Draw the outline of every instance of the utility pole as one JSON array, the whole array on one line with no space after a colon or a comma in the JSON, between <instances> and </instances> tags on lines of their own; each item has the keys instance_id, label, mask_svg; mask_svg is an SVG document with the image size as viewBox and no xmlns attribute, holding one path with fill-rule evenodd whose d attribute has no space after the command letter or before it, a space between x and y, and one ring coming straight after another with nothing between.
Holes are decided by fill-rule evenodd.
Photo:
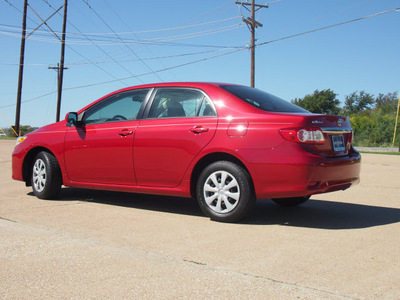
<instances>
[{"instance_id":1,"label":"utility pole","mask_svg":"<svg viewBox=\"0 0 400 300\"><path fill-rule=\"evenodd\" d=\"M250 45L251 53L251 77L250 79L251 83L251 87L255 87L255 32L256 28L260 27L264 26L263 25L255 20L255 12L262 8L268 8L268 5L263 5L257 4L256 5L254 0L251 0L251 3L237 2L234 3L242 5L245 8L251 13L251 17L246 18L246 20L243 16L242 19L247 25L251 33L251 47ZM249 8L250 5L250 10Z\"/></svg>"},{"instance_id":2,"label":"utility pole","mask_svg":"<svg viewBox=\"0 0 400 300\"><path fill-rule=\"evenodd\" d=\"M60 119L61 103L62 90L63 78L64 62L65 46L66 24L67 16L67 0L65 0L64 5L63 30L62 32L61 45L61 54L60 63L58 71L59 71L58 76L58 89L57 106L56 121L57 123Z\"/></svg>"},{"instance_id":3,"label":"utility pole","mask_svg":"<svg viewBox=\"0 0 400 300\"><path fill-rule=\"evenodd\" d=\"M22 26L21 49L19 69L19 76L17 96L16 113L15 124L14 128L16 133L19 134L20 122L20 118L22 91L23 71L24 63L25 41L31 35L38 29L43 25L47 26L51 31L61 42L61 55L60 64L57 68L59 69L58 78L58 88L57 111L56 120L59 121L60 110L61 102L61 97L63 76L64 64L65 43L67 11L67 0L64 0L64 5L56 10L45 20L34 10L32 6L28 4L28 0L24 0L24 5ZM47 21L60 11L64 6L64 13L63 28L62 37L60 38L56 33L49 25ZM26 36L26 26L27 10L28 6L42 22L30 33Z\"/></svg>"},{"instance_id":4,"label":"utility pole","mask_svg":"<svg viewBox=\"0 0 400 300\"><path fill-rule=\"evenodd\" d=\"M25 42L26 30L27 4L28 6L27 0L24 0L23 16L22 27L21 46L20 51L19 77L18 82L17 98L16 107L16 113L14 131L17 136L19 135L20 121L21 102L22 94L23 71L24 63Z\"/></svg>"},{"instance_id":5,"label":"utility pole","mask_svg":"<svg viewBox=\"0 0 400 300\"><path fill-rule=\"evenodd\" d=\"M57 101L56 122L58 122L60 118L60 113L62 88L62 83L61 70L65 70L69 68L67 67L62 67L61 69L60 62L59 64L58 62L56 67L48 67L48 69L56 70L57 72L57 83L58 91L57 89L58 94Z\"/></svg>"}]
</instances>

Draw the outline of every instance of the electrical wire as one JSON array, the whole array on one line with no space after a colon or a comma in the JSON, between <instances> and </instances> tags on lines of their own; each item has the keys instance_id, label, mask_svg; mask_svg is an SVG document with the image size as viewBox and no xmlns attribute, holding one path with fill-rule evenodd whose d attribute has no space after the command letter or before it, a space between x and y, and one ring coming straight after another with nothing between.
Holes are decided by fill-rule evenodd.
<instances>
[{"instance_id":1,"label":"electrical wire","mask_svg":"<svg viewBox=\"0 0 400 300\"><path fill-rule=\"evenodd\" d=\"M244 47L240 49L236 49L232 51L209 57L200 59L193 61L185 63L180 64L173 66L157 70L154 72L162 72L174 69L193 64L197 63L202 62L220 57L231 54L248 49L248 47ZM115 82L117 80L109 80L111 81L107 81L96 83L84 85L72 87L63 89L64 90L69 90L83 88L89 87L106 84ZM140 74L136 75L137 77L152 74L150 73L142 73L144 74ZM120 78L120 80L130 79L130 77L126 77L124 78Z\"/></svg>"},{"instance_id":2,"label":"electrical wire","mask_svg":"<svg viewBox=\"0 0 400 300\"><path fill-rule=\"evenodd\" d=\"M396 11L400 11L400 8L396 8L366 16L350 20L327 26L292 35L256 44L256 46L261 46L280 41L308 34L335 27L370 18L389 13ZM209 60L239 52L250 48L248 47L245 47L237 49L231 51L209 57L204 58L189 62L169 67L154 71L155 72L161 72L185 66ZM133 77L125 77L113 80L90 84L72 87L62 89L64 90L70 90L91 87L114 82L129 79ZM31 101L47 96L51 94L56 93L56 91L54 91L41 96L40 96L27 100L23 101L23 103ZM135 77L143 76L151 74L152 73L146 73L132 76ZM10 107L16 105L14 104L10 105L1 106L0 108ZM7 0L4 1L8 2Z\"/></svg>"},{"instance_id":3,"label":"electrical wire","mask_svg":"<svg viewBox=\"0 0 400 300\"><path fill-rule=\"evenodd\" d=\"M130 27L120 15L114 10L113 5L111 5L105 0L103 0L103 4L104 2L108 8L118 19L127 29L131 31L131 29ZM147 53L154 58L155 56L151 48L153 47L149 47L146 45L141 46L145 49L146 53ZM161 59L157 59L159 64L161 64L164 68L164 66L160 60ZM137 35L133 33L133 37L136 39L138 39ZM169 72L174 76L176 75L172 72ZM141 58L143 60L147 60L149 59Z\"/></svg>"},{"instance_id":4,"label":"electrical wire","mask_svg":"<svg viewBox=\"0 0 400 300\"><path fill-rule=\"evenodd\" d=\"M196 27L218 23L220 23L231 20L238 19L239 17L235 16L237 17L232 17L213 21L195 24L188 25L184 26L180 26L169 28L165 28L149 30L140 31L118 32L115 34L121 35L140 34L149 33L153 33L169 31L186 29ZM68 32L69 35L80 35L99 36L103 36L114 35L114 33L80 33Z\"/></svg>"},{"instance_id":5,"label":"electrical wire","mask_svg":"<svg viewBox=\"0 0 400 300\"><path fill-rule=\"evenodd\" d=\"M110 55L98 45L92 41L91 40L90 38L84 35L85 38L87 39L102 52L111 59L122 68L127 71L127 72L133 76L134 76L133 73L121 64L118 62ZM116 77L112 75L108 72L101 68L97 65L95 65L95 66L114 78ZM69 24L79 32L81 31L74 25L69 21L67 21L68 23ZM45 0L42 0L46 3L54 10L55 10L55 8ZM143 83L143 82L140 78L139 81ZM83 55L79 54L80 56L84 57ZM88 58L87 60L90 62L90 61ZM122 81L122 83L127 84ZM68 43L65 44L68 46ZM70 46L69 49L71 49ZM75 51L74 51L74 52L78 53Z\"/></svg>"},{"instance_id":6,"label":"electrical wire","mask_svg":"<svg viewBox=\"0 0 400 300\"><path fill-rule=\"evenodd\" d=\"M312 30L281 38L257 44L256 46L260 46L268 44L295 37L307 34L334 27L339 26L353 22L359 21L365 19L400 10L400 8L397 8L359 18L339 23ZM181 64L167 68L158 70L155 72L160 72L193 64L216 58L223 56L232 54L250 48L248 47L244 47L239 49L236 49L232 51L217 55L197 60ZM115 81L105 81L98 83L79 86L68 88L69 89L74 89L87 87L104 84L113 82ZM141 76L148 75L147 73L138 75L136 76ZM121 78L124 79L130 79L128 78Z\"/></svg>"},{"instance_id":7,"label":"electrical wire","mask_svg":"<svg viewBox=\"0 0 400 300\"><path fill-rule=\"evenodd\" d=\"M335 24L319 28L288 36L276 39L269 41L256 44L256 46L260 46L283 40L292 38L312 33L331 28L336 27L354 22L355 22L366 19L389 13L396 11L400 11L400 7L396 8L377 13L370 15L350 20Z\"/></svg>"},{"instance_id":8,"label":"electrical wire","mask_svg":"<svg viewBox=\"0 0 400 300\"><path fill-rule=\"evenodd\" d=\"M175 41L192 38L210 35L228 31L235 30L243 26L243 23L231 25L202 31L170 36L144 39L121 39L120 37L116 39L109 37L106 39L99 37L80 39L69 39L65 42L71 45L88 45L94 42L98 45L129 45L138 44L170 46L186 46L186 44L174 43L170 42ZM31 39L43 42L54 43L59 43L59 40L55 40L53 35L46 33L45 34L37 32L36 36L31 36L30 39ZM0 33L16 37L19 37L19 28L15 29L11 27L4 26L0 26L4 29ZM215 47L232 48L235 46L226 46L204 45L195 45L201 47ZM41 35L43 37L36 37Z\"/></svg>"},{"instance_id":9,"label":"electrical wire","mask_svg":"<svg viewBox=\"0 0 400 300\"><path fill-rule=\"evenodd\" d=\"M90 59L87 58L82 54L73 49L68 45L66 45L67 47L89 62L90 62ZM103 72L107 73L106 74L111 76L112 78L116 79L116 77L111 74L95 64L94 65ZM23 12L13 5L7 0L3 0L15 9L22 14L23 14ZM55 8L51 6L52 5L45 0L43 1L48 4L54 11L56 10ZM38 25L38 23L34 20L28 16L29 19L34 23ZM79 31L73 24L68 21L69 24ZM45 32L49 34L52 34L47 30L45 29L44 33ZM5 33L9 35L16 36L11 34ZM122 82L125 86L127 84L123 82ZM0 33L2 33L1 30ZM31 37L30 37L31 39L33 38ZM19 28L18 30L20 30Z\"/></svg>"},{"instance_id":10,"label":"electrical wire","mask_svg":"<svg viewBox=\"0 0 400 300\"><path fill-rule=\"evenodd\" d=\"M53 92L49 92L40 96L38 96L28 100L21 101L21 103L25 103L40 99L41 98L57 93L57 91L51 91ZM0 107L0 108L4 108L16 106L16 104L8 104L10 105L5 105Z\"/></svg>"},{"instance_id":11,"label":"electrical wire","mask_svg":"<svg viewBox=\"0 0 400 300\"><path fill-rule=\"evenodd\" d=\"M226 49L216 49L212 50L196 52L184 53L173 55L154 57L141 58L143 59L141 60L154 60L167 59L180 57L191 56L210 53L224 50ZM71 66L89 65L92 64L105 64L114 63L111 61L106 61L102 60L104 61L100 61L78 62L69 62L68 65ZM45 63L32 63L28 64L24 63L24 66L46 66L49 64ZM9 66L19 66L19 64L17 63L0 63L0 65ZM126 59L124 60L119 60L120 63L138 61L138 59ZM76 51L72 48L69 48L73 51ZM77 52L76 52L79 56L81 54Z\"/></svg>"},{"instance_id":12,"label":"electrical wire","mask_svg":"<svg viewBox=\"0 0 400 300\"><path fill-rule=\"evenodd\" d=\"M154 75L160 80L163 82L165 81L158 75L158 74L154 72L150 66L138 56L136 52L130 47L129 47L127 43L122 40L121 38L101 16L86 2L83 0L82 0L83 2L87 4L87 5L100 20L107 26L110 30L124 45L143 65Z\"/></svg>"},{"instance_id":13,"label":"electrical wire","mask_svg":"<svg viewBox=\"0 0 400 300\"><path fill-rule=\"evenodd\" d=\"M3 0L10 5L12 7L22 14L24 13L18 8L11 3L7 0ZM28 19L37 24L38 24L37 22L28 16L27 17Z\"/></svg>"}]
</instances>

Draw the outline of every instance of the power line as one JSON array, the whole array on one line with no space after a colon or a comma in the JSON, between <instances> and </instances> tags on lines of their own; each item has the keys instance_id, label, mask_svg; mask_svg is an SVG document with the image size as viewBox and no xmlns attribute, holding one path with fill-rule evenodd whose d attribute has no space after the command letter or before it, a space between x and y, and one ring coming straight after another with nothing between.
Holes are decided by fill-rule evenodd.
<instances>
[{"instance_id":1,"label":"power line","mask_svg":"<svg viewBox=\"0 0 400 300\"><path fill-rule=\"evenodd\" d=\"M148 69L150 70L152 74L154 74L157 78L163 82L164 82L162 78L156 73L152 70L152 68L139 57L136 53L136 52L131 49L112 28L108 24L90 5L86 2L82 0L83 2L87 4L87 5L95 14L110 30L110 31L114 33L114 34L128 49L135 57L139 59L142 64Z\"/></svg>"},{"instance_id":2,"label":"power line","mask_svg":"<svg viewBox=\"0 0 400 300\"><path fill-rule=\"evenodd\" d=\"M28 100L21 101L21 103L25 103L40 99L47 96L57 93L57 90L51 92L49 92L45 94L38 96ZM1 108L13 107L16 105L14 104L8 104L10 105L5 105L0 107Z\"/></svg>"},{"instance_id":3,"label":"power line","mask_svg":"<svg viewBox=\"0 0 400 300\"><path fill-rule=\"evenodd\" d=\"M90 59L89 59L82 54L75 50L67 44L66 45L69 49L73 51L80 56L90 63L91 63ZM117 78L105 70L93 63L93 65L99 69L103 72L115 79ZM15 9L22 14L22 11L20 10L12 4L7 0L3 0L6 2ZM55 11L56 10L53 6L52 8L51 4L47 2L49 1L43 0L46 4ZM68 20L68 24L69 24L77 30L79 31L79 29L70 22ZM38 24L37 22L28 16L28 20L29 18L33 23ZM49 31L45 29L44 32L49 33L51 33ZM16 29L14 30L20 30L20 28L18 28L15 26ZM128 85L124 82L121 82L125 85ZM5 25L10 27L13 28L10 25ZM17 37L20 35L12 35ZM36 39L33 37L31 37L31 39ZM26 101L22 101L23 104ZM92 42L92 44L96 44L94 43ZM0 33L2 33L1 30ZM35 97L34 101L36 99ZM27 100L30 101L32 100Z\"/></svg>"},{"instance_id":4,"label":"power line","mask_svg":"<svg viewBox=\"0 0 400 300\"><path fill-rule=\"evenodd\" d=\"M193 24L185 26L180 26L168 28L155 29L151 30L135 31L122 32L118 32L115 34L120 35L138 34L151 33L164 32L166 31L179 30L207 25L215 24L216 23L220 23L231 20L238 19L240 18L237 15L236 17L232 17L213 21L195 24ZM99 36L103 36L114 35L114 33L80 33L68 32L69 35L78 35Z\"/></svg>"},{"instance_id":5,"label":"power line","mask_svg":"<svg viewBox=\"0 0 400 300\"><path fill-rule=\"evenodd\" d=\"M209 14L222 8L223 7L228 5L235 1L236 0L230 0L226 2L217 7L214 8L209 11L206 12L200 15L185 22L182 24L185 24L197 19L201 18L201 17ZM216 13L206 18L207 19L209 19L217 14L221 14L221 11L218 11L218 13ZM233 18L238 18L238 16L237 16Z\"/></svg>"},{"instance_id":6,"label":"power line","mask_svg":"<svg viewBox=\"0 0 400 300\"><path fill-rule=\"evenodd\" d=\"M174 35L165 37L161 37L144 39L122 39L119 37L117 38L92 35L92 37L89 41L91 43L96 42L97 45L119 45L146 44L166 46L170 45L173 46L189 46L204 47L227 48L234 48L234 46L227 46L205 45L182 44L178 43L171 43L171 41L175 41L180 40L210 35L228 31L235 30L244 25L241 23L206 30L178 35ZM56 43L53 38L51 39L48 38L48 32L36 34L43 37L35 37L31 39L40 41L52 43ZM20 29L18 28L14 29L7 26L2 25L3 30L0 33L7 35L18 37L18 33L14 33L12 32ZM90 44L76 36L75 39L69 39L68 43L78 45L85 45Z\"/></svg>"},{"instance_id":7,"label":"power line","mask_svg":"<svg viewBox=\"0 0 400 300\"><path fill-rule=\"evenodd\" d=\"M87 40L91 41L91 43L95 46L102 52L116 63L123 68L130 74L134 76L131 72L122 65L119 63L111 56L104 50L90 39L90 38L84 35L83 35ZM81 32L77 27L70 22L68 20L68 24L69 24L79 32ZM42 1L46 2L54 11L56 9L49 3L45 0ZM97 67L103 71L105 71L97 66L95 67ZM106 72L109 76L111 74L107 72ZM143 83L143 80L142 82L140 78L139 81ZM122 81L125 85L128 85ZM115 77L111 75L114 79ZM82 56L84 55L78 54ZM90 61L89 59L86 60ZM75 51L74 51L74 52L78 53ZM71 49L70 46L69 48Z\"/></svg>"},{"instance_id":8,"label":"power line","mask_svg":"<svg viewBox=\"0 0 400 300\"><path fill-rule=\"evenodd\" d=\"M257 44L255 46L261 46L283 40L292 38L311 33L335 27L358 21L369 18L396 11L400 11L400 8L396 8L363 17L339 23L327 26L304 32L280 38ZM240 51L248 49L248 47L243 47L245 48L236 49L232 51L209 57L185 63L173 66L155 71L156 72L161 72L201 62L232 54ZM123 78L91 84L84 85L67 88L63 90L70 90L89 87L110 83L127 79L131 78L129 77ZM23 103L33 101L57 92L55 91L49 93L27 100L21 102ZM8 105L2 106L0 108L4 108L13 106L16 104L12 104ZM143 74L136 75L136 77L148 75L151 73L145 73Z\"/></svg>"},{"instance_id":9,"label":"power line","mask_svg":"<svg viewBox=\"0 0 400 300\"><path fill-rule=\"evenodd\" d=\"M362 20L369 18L375 17L381 15L396 11L400 11L400 7L399 7L374 14L354 19L335 24L315 29L300 33L292 35L265 42L256 44L256 46L260 46L275 42L300 36L312 33L331 28L343 25Z\"/></svg>"},{"instance_id":10,"label":"power line","mask_svg":"<svg viewBox=\"0 0 400 300\"><path fill-rule=\"evenodd\" d=\"M212 59L230 54L231 54L244 50L248 49L247 48L244 48L240 49L236 49L227 53L225 53L206 58L201 59L194 61L173 66L158 70L155 72L161 72L173 69L200 62L206 61ZM83 88L101 85L123 80L129 79L132 77L124 77L126 78L121 78L113 80L96 83L66 88L63 89L65 90L70 90ZM55 93L58 91L53 91L37 97L27 100L21 102L23 103L30 102L47 96ZM135 75L135 77L143 76L151 74L151 72L147 72L149 73L138 74L140 75ZM0 106L0 108L5 108L14 106L16 104L9 104L11 105Z\"/></svg>"},{"instance_id":11,"label":"power line","mask_svg":"<svg viewBox=\"0 0 400 300\"><path fill-rule=\"evenodd\" d=\"M173 55L164 56L152 57L142 58L142 60L157 60L182 57L198 55L203 54L215 52L222 51L222 49L213 49L215 50L202 51L196 52L184 53ZM100 61L78 62L69 62L68 65L71 66L89 65L102 64L108 64L113 62L111 61L106 61L102 60L104 61ZM27 63L29 64L24 63L25 66L46 66L49 64L45 63ZM17 66L20 64L14 63L1 63L0 61L0 65L9 66ZM136 61L138 61L138 59L127 59L123 60L119 60L120 63ZM71 47L68 48L76 53L76 54L81 55L80 53L76 51ZM83 56L82 57L87 60L87 58Z\"/></svg>"},{"instance_id":12,"label":"power line","mask_svg":"<svg viewBox=\"0 0 400 300\"><path fill-rule=\"evenodd\" d=\"M229 52L201 59L173 66L157 70L154 72L162 72L174 69L193 64L206 61L209 60L231 54L248 49L247 47L243 47L243 48L234 50ZM110 80L112 81L107 81L79 86L77 86L69 88L65 88L65 90L69 90L82 88L94 86L111 83L117 81L115 80ZM145 73L137 75L135 76L143 76L151 74L151 72L147 73ZM124 78L120 78L120 80L124 80L132 77L126 77Z\"/></svg>"},{"instance_id":13,"label":"power line","mask_svg":"<svg viewBox=\"0 0 400 300\"><path fill-rule=\"evenodd\" d=\"M273 40L257 44L256 46L260 46L280 41L286 39L292 38L306 34L334 27L346 24L364 19L369 18L387 13L400 10L400 8L393 9L378 13L360 18L355 19L324 27L293 35ZM243 50L248 49L248 47L244 47L239 49L213 56L193 61L181 64L163 69L158 70L155 72L160 72L189 65L213 59L223 56L232 54ZM116 81L107 81L98 83L94 84L90 84L68 88L69 89L81 88L110 83ZM148 75L148 73L138 75L136 76L141 76ZM127 79L130 77L122 78L123 79Z\"/></svg>"}]
</instances>

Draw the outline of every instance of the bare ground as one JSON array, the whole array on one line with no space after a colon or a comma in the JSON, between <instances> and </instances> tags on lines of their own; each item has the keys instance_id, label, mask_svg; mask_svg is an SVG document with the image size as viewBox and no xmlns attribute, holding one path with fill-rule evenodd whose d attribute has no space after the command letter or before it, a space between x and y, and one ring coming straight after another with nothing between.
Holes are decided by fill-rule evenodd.
<instances>
[{"instance_id":1,"label":"bare ground","mask_svg":"<svg viewBox=\"0 0 400 300\"><path fill-rule=\"evenodd\" d=\"M195 201L190 199L72 189L63 189L58 199L41 201L32 195L31 188L11 179L11 154L15 141L0 140L0 299L102 299L106 298L167 299L178 298L205 299L400 299L400 156L363 154L361 184L346 191L316 196L302 206L291 209L280 208L267 200L259 201L253 214L241 224L225 224L214 222L203 216Z\"/></svg>"}]
</instances>

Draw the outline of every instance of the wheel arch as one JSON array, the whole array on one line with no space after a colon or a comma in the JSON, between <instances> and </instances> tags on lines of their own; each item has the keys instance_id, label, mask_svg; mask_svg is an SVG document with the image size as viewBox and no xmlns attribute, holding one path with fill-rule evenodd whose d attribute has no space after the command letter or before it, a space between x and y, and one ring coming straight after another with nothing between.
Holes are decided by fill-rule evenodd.
<instances>
[{"instance_id":1,"label":"wheel arch","mask_svg":"<svg viewBox=\"0 0 400 300\"><path fill-rule=\"evenodd\" d=\"M23 181L24 179L26 186L31 186L31 184L32 166L33 162L37 154L42 151L47 152L52 155L56 158L59 165L60 165L56 156L54 153L47 148L45 147L40 146L30 149L28 152L25 156L22 168Z\"/></svg>"},{"instance_id":2,"label":"wheel arch","mask_svg":"<svg viewBox=\"0 0 400 300\"><path fill-rule=\"evenodd\" d=\"M244 163L239 159L233 155L228 153L222 152L216 152L214 153L210 153L203 157L198 161L193 169L191 176L190 183L190 192L192 197L195 197L196 193L196 189L197 181L201 173L205 167L215 162L220 161L228 161L236 164L240 166L250 175L251 183L254 192L254 184L250 173L248 169Z\"/></svg>"}]
</instances>

